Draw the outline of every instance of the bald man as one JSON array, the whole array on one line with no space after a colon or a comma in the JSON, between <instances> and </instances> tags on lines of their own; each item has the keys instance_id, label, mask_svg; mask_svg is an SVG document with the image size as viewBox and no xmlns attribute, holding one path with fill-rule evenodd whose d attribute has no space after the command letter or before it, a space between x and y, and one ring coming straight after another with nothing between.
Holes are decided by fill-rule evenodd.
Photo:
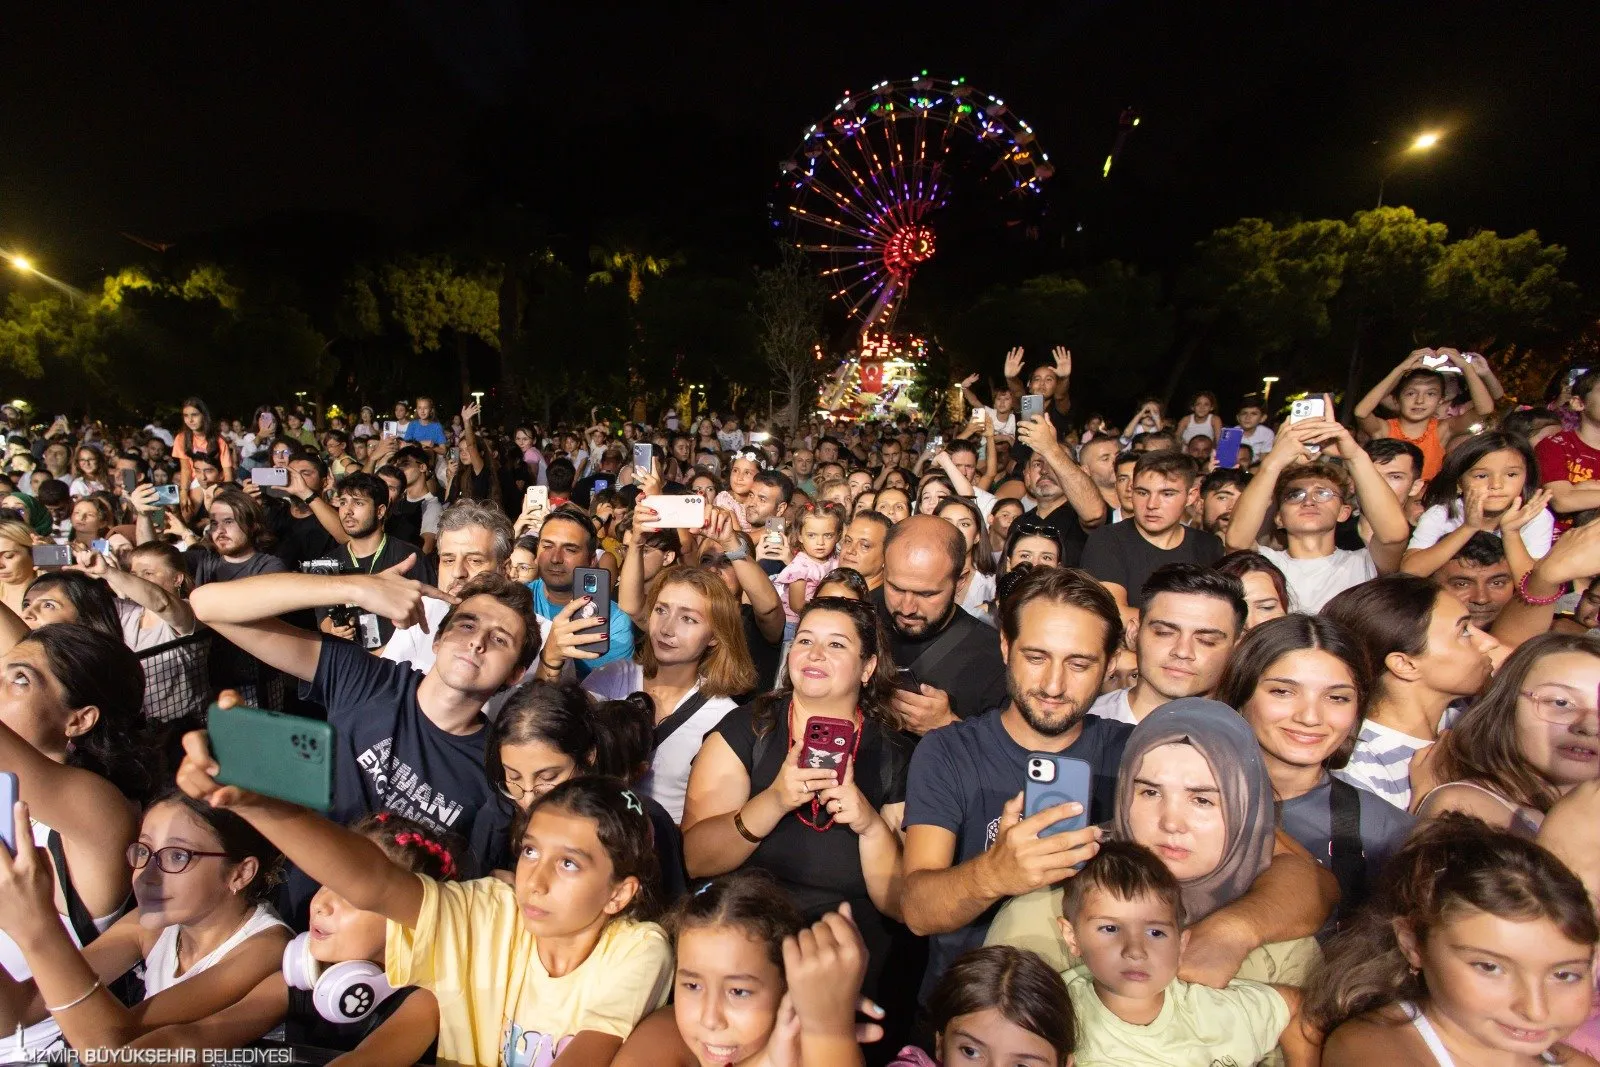
<instances>
[{"instance_id":1,"label":"bald man","mask_svg":"<svg viewBox=\"0 0 1600 1067\"><path fill-rule=\"evenodd\" d=\"M920 735L961 718L976 716L1002 704L1006 695L1006 671L997 631L961 609L956 600L957 581L967 552L964 538L952 523L936 516L918 514L893 525L884 544L884 585L871 595L890 634L895 665L911 670L913 678L903 676L893 704L910 732Z\"/></svg>"}]
</instances>

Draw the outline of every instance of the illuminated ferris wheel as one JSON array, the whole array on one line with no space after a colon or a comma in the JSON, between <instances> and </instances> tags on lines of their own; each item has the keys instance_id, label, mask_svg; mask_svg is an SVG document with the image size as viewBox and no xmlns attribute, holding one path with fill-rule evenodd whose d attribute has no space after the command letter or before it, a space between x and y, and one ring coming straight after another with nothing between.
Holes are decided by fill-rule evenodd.
<instances>
[{"instance_id":1,"label":"illuminated ferris wheel","mask_svg":"<svg viewBox=\"0 0 1600 1067\"><path fill-rule=\"evenodd\" d=\"M878 83L862 94L846 93L826 119L810 127L793 156L782 164L772 225L786 230L794 245L814 258L834 300L867 332L889 333L916 271L936 253L939 213L957 198L992 198L1006 207L1007 224L1023 224L1040 209L1042 185L1055 171L1031 128L1000 99L977 90L964 82L931 78L924 71L916 78Z\"/></svg>"}]
</instances>

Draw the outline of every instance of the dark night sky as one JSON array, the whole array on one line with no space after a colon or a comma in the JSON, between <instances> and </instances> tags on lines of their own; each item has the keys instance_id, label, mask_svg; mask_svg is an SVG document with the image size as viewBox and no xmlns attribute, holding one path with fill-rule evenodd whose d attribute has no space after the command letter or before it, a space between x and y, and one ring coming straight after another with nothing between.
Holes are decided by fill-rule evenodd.
<instances>
[{"instance_id":1,"label":"dark night sky","mask_svg":"<svg viewBox=\"0 0 1600 1067\"><path fill-rule=\"evenodd\" d=\"M0 247L21 248L76 275L145 255L117 231L168 241L313 211L367 215L386 233L403 234L502 191L548 217L553 232L585 232L605 217L640 217L701 247L760 248L768 184L806 126L830 109L841 91L926 68L1000 95L1032 124L1062 169L1053 192L1056 219L1088 218L1101 237L1095 251L1162 265L1210 229L1245 214L1343 215L1372 204L1385 155L1427 126L1447 129L1445 147L1393 177L1388 193L1453 231L1533 229L1572 248L1574 269L1591 281L1599 272L1596 143L1600 130L1600 7L1591 2L1452 3L1344 2L1212 3L1186 0L930 5L712 4L551 6L487 0L318 3L314 5L217 5L32 5L8 8L0 52ZM1097 178L1121 108L1133 103L1145 114L1109 192Z\"/></svg>"}]
</instances>

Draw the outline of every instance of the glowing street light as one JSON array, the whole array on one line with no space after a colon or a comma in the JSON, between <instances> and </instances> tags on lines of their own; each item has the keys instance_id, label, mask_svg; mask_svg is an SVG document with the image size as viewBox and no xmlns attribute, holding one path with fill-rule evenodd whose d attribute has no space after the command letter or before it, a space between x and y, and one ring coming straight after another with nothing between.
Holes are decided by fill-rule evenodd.
<instances>
[{"instance_id":1,"label":"glowing street light","mask_svg":"<svg viewBox=\"0 0 1600 1067\"><path fill-rule=\"evenodd\" d=\"M1270 415L1270 391L1273 384L1280 380L1278 376L1263 376L1262 380L1263 384L1262 402L1262 406L1264 414Z\"/></svg>"},{"instance_id":2,"label":"glowing street light","mask_svg":"<svg viewBox=\"0 0 1600 1067\"><path fill-rule=\"evenodd\" d=\"M25 272L32 272L33 266L27 257L20 255L14 255L10 257L10 264L17 270Z\"/></svg>"},{"instance_id":3,"label":"glowing street light","mask_svg":"<svg viewBox=\"0 0 1600 1067\"><path fill-rule=\"evenodd\" d=\"M1398 171L1407 161L1417 155L1430 151L1441 143L1443 135L1441 131L1425 131L1417 135L1410 145L1398 156L1393 164L1380 180L1376 207L1381 208L1383 204L1384 188L1388 178Z\"/></svg>"}]
</instances>

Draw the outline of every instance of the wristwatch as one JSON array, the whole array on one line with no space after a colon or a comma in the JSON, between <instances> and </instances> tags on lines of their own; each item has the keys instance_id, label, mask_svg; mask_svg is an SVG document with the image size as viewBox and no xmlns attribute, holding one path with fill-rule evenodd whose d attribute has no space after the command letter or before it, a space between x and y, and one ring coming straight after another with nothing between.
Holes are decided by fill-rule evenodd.
<instances>
[{"instance_id":1,"label":"wristwatch","mask_svg":"<svg viewBox=\"0 0 1600 1067\"><path fill-rule=\"evenodd\" d=\"M728 550L724 552L724 558L730 562L748 559L748 552L744 546L741 544L733 549Z\"/></svg>"}]
</instances>

